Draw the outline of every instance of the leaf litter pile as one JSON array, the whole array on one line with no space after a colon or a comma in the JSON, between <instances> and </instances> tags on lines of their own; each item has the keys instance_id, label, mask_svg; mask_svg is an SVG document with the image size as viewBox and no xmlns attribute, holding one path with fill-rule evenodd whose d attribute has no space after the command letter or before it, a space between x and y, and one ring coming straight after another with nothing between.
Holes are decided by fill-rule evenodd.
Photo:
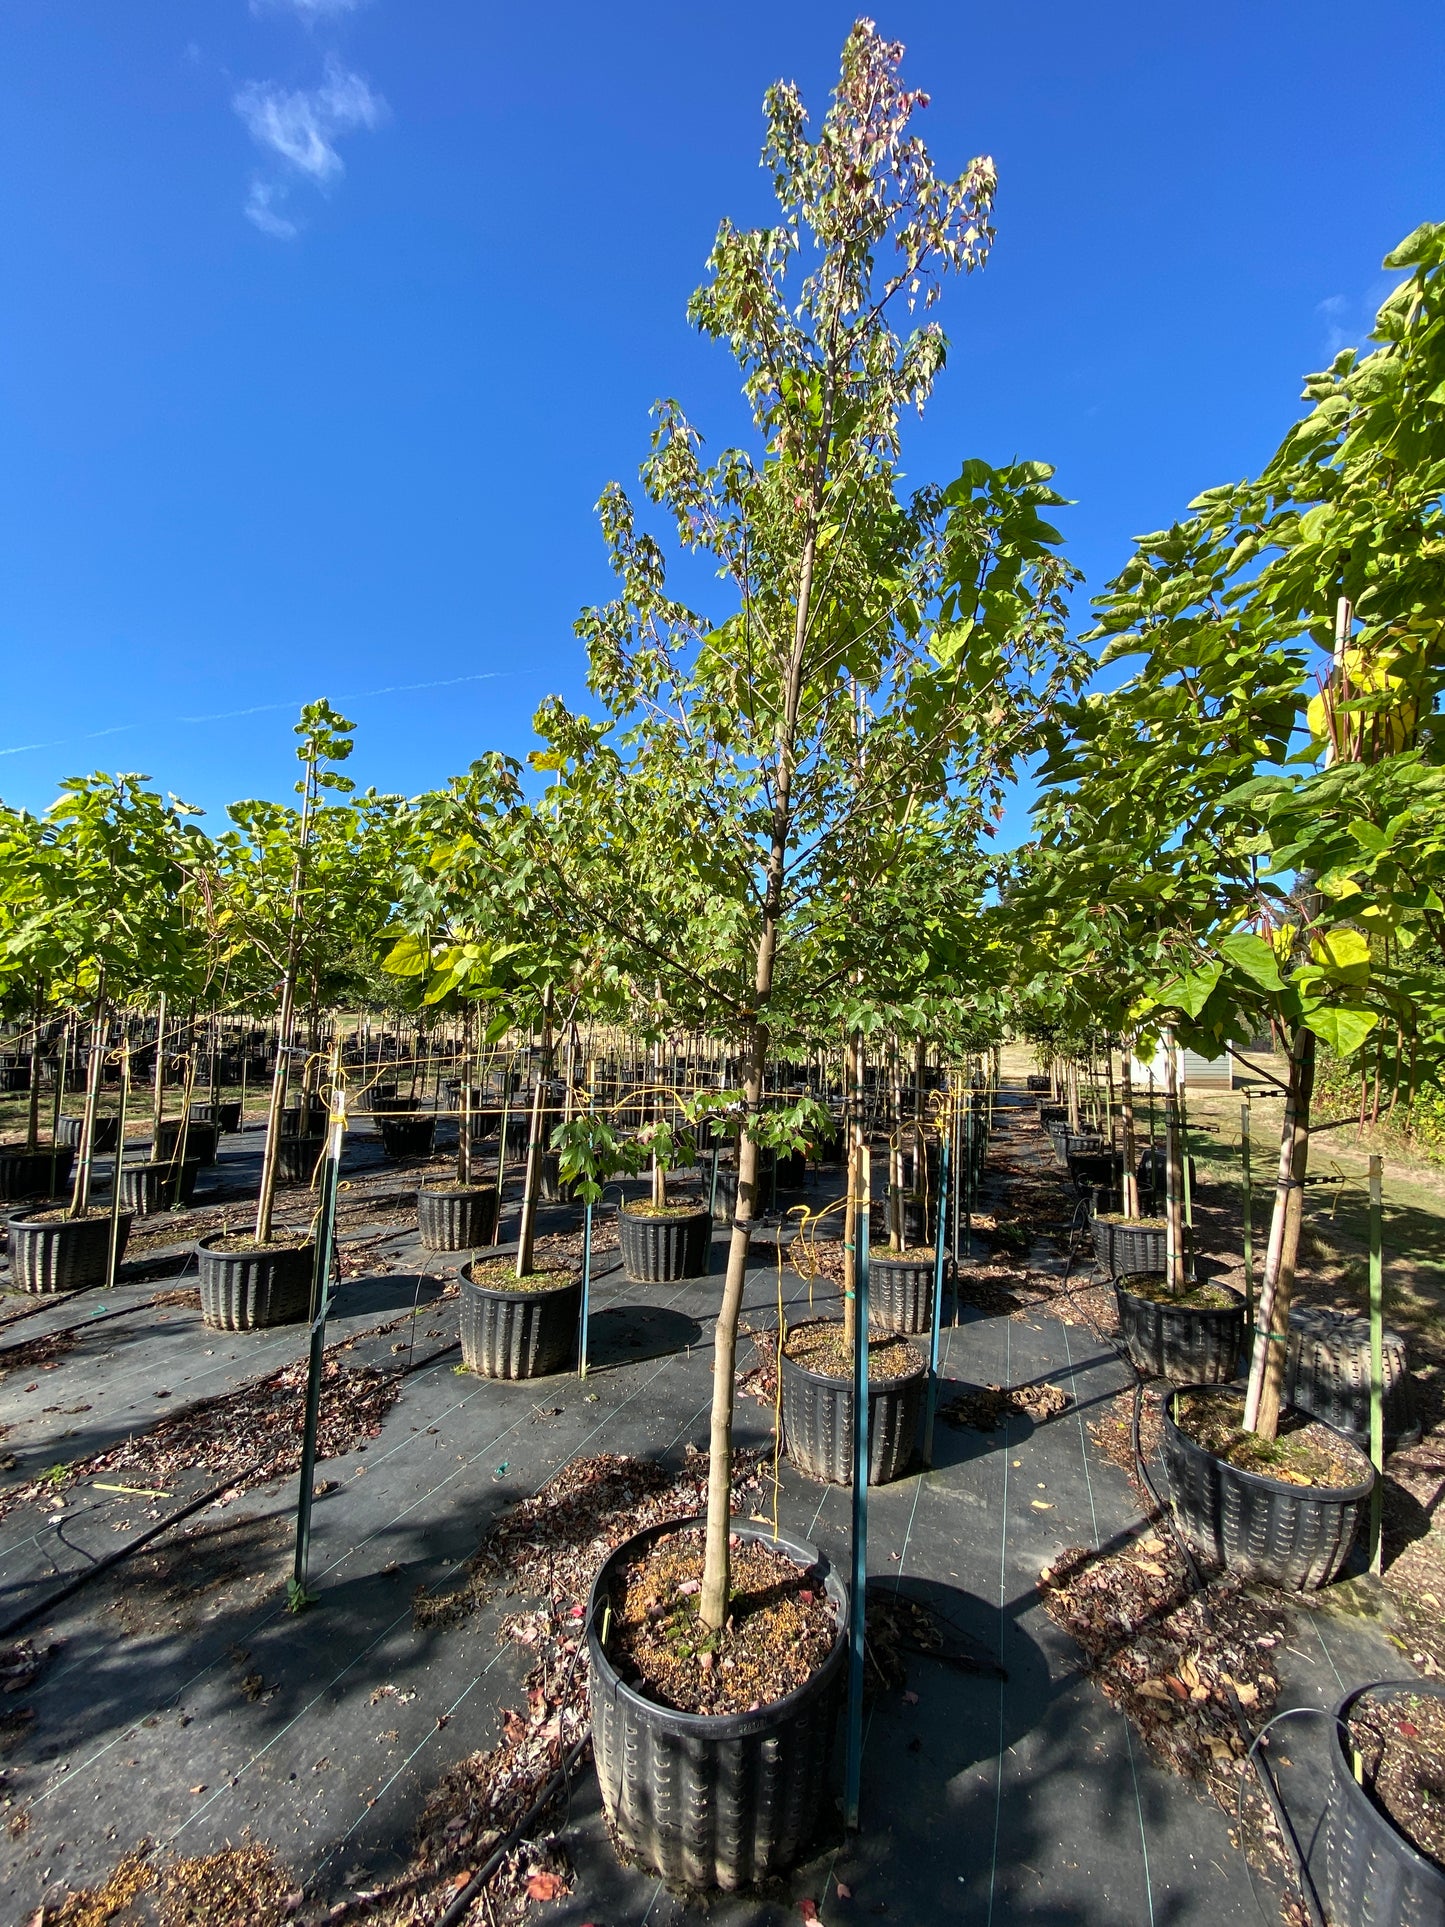
<instances>
[{"instance_id":1,"label":"leaf litter pile","mask_svg":"<svg viewBox=\"0 0 1445 1927\"><path fill-rule=\"evenodd\" d=\"M597 1569L624 1539L651 1526L706 1511L708 1454L689 1447L681 1468L608 1452L570 1463L534 1496L506 1510L481 1540L459 1585L439 1595L422 1589L415 1596L414 1617L419 1627L452 1627L498 1596L536 1601L504 1616L497 1628L498 1643L520 1645L533 1656L521 1685L526 1707L504 1710L501 1737L494 1747L461 1760L444 1775L423 1810L409 1867L400 1879L350 1902L346 1918L375 1920L385 1927L425 1927L530 1809L587 1731L586 1603ZM566 1855L555 1839L521 1840L504 1858L488 1889L488 1914L499 1926L520 1920L529 1900L563 1898L571 1889ZM769 1455L761 1451L734 1455L733 1507L738 1512L757 1499Z\"/></svg>"},{"instance_id":2,"label":"leaf litter pile","mask_svg":"<svg viewBox=\"0 0 1445 1927\"><path fill-rule=\"evenodd\" d=\"M938 1416L953 1427L961 1429L966 1427L991 1432L1002 1426L1010 1416L1023 1416L1035 1423L1042 1423L1066 1410L1071 1402L1070 1395L1058 1386L1044 1382L1008 1388L993 1384L980 1388L969 1388L941 1405Z\"/></svg>"},{"instance_id":3,"label":"leaf litter pile","mask_svg":"<svg viewBox=\"0 0 1445 1927\"><path fill-rule=\"evenodd\" d=\"M27 1927L142 1927L271 1927L293 1920L302 1897L268 1848L253 1844L193 1858L156 1859L148 1842L124 1856L103 1884L71 1893L57 1910L42 1906Z\"/></svg>"},{"instance_id":4,"label":"leaf litter pile","mask_svg":"<svg viewBox=\"0 0 1445 1927\"><path fill-rule=\"evenodd\" d=\"M186 1473L201 1472L222 1475L234 1468L236 1492L295 1473L300 1468L307 1361L302 1359L230 1392L202 1400L121 1443L0 1493L0 1517L22 1503L63 1505L62 1493L99 1474L126 1473L149 1486L172 1486ZM346 1363L332 1352L323 1367L317 1449L319 1459L338 1457L375 1437L399 1394L401 1375Z\"/></svg>"}]
</instances>

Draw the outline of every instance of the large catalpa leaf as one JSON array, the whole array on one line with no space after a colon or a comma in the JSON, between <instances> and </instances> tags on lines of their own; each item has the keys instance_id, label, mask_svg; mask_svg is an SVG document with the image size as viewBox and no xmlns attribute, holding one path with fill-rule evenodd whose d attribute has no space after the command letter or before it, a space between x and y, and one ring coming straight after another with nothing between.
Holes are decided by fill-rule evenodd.
<instances>
[{"instance_id":1,"label":"large catalpa leaf","mask_svg":"<svg viewBox=\"0 0 1445 1927\"><path fill-rule=\"evenodd\" d=\"M1306 1005L1302 1014L1302 1022L1321 1039L1338 1058L1345 1058L1357 1051L1378 1023L1377 1014L1367 1010L1331 1004Z\"/></svg>"}]
</instances>

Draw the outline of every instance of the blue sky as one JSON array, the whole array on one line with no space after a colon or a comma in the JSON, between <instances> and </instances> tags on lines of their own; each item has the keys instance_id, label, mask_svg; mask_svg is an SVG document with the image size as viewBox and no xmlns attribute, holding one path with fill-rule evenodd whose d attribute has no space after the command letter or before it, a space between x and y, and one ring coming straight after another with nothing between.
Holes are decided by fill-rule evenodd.
<instances>
[{"instance_id":1,"label":"blue sky","mask_svg":"<svg viewBox=\"0 0 1445 1927\"><path fill-rule=\"evenodd\" d=\"M282 793L293 777L289 711L324 692L361 724L353 775L410 794L495 747L521 754L543 694L583 695L574 615L609 585L592 506L608 478L634 479L653 397L674 393L717 446L742 428L731 362L683 319L719 217L765 220L772 206L757 162L764 86L788 75L820 112L854 8L818 0L712 8L667 4L501 6L451 0L10 0L0 16L0 209L6 264L0 308L0 646L5 664L0 796L41 809L61 775L93 767L136 769L214 813L234 796ZM1362 334L1386 285L1379 258L1420 219L1445 217L1445 12L1438 5L1282 0L1186 9L1106 1L983 8L908 0L876 10L879 27L908 44L907 77L933 95L922 129L948 172L989 151L999 164L998 241L985 273L950 288L940 311L953 352L928 417L904 449L914 479L950 479L966 455L1054 462L1072 556L1098 585L1124 560L1130 535L1166 523L1198 489L1256 469L1296 411L1301 375Z\"/></svg>"}]
</instances>

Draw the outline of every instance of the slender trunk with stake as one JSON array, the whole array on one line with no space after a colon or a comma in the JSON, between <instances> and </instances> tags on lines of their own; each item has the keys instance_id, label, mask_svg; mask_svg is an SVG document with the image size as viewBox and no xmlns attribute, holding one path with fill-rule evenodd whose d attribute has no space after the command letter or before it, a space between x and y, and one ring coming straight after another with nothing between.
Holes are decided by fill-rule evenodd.
<instances>
[{"instance_id":1,"label":"slender trunk with stake","mask_svg":"<svg viewBox=\"0 0 1445 1927\"><path fill-rule=\"evenodd\" d=\"M768 1043L768 1026L760 1013L749 1026L745 1041L744 1128L739 1140L737 1197L723 1295L715 1333L705 1560L699 1607L700 1622L709 1631L720 1631L726 1623L730 1585L731 1448L737 1332L745 1284L758 1166L758 1145L753 1133L760 1104ZM823 477L821 470L815 485L811 523L803 551L793 638L776 738L778 755L773 795L772 827L754 979L754 1010L764 1012L773 989L779 931L783 914L783 888L791 827L793 766L803 677ZM825 410L824 447L829 433Z\"/></svg>"},{"instance_id":2,"label":"slender trunk with stake","mask_svg":"<svg viewBox=\"0 0 1445 1927\"><path fill-rule=\"evenodd\" d=\"M1178 1094L1178 1059L1172 1027L1166 1027L1164 1033L1165 1071L1166 1259L1167 1284L1171 1293L1179 1293L1184 1287L1184 1254Z\"/></svg>"},{"instance_id":3,"label":"slender trunk with stake","mask_svg":"<svg viewBox=\"0 0 1445 1927\"><path fill-rule=\"evenodd\" d=\"M1289 1073L1281 1135L1276 1197L1255 1324L1256 1333L1244 1418L1245 1427L1269 1441L1277 1436L1286 1358L1289 1315L1297 1263L1308 1152L1310 1110L1315 1074L1316 1042L1314 1033L1301 1025L1291 1040Z\"/></svg>"},{"instance_id":4,"label":"slender trunk with stake","mask_svg":"<svg viewBox=\"0 0 1445 1927\"><path fill-rule=\"evenodd\" d=\"M866 1146L866 1128L864 1116L864 1044L861 1032L854 1032L850 1038L846 1063L845 1111L847 1140L847 1196L844 1239L844 1341L851 1346L856 1322L857 1231L861 1165Z\"/></svg>"},{"instance_id":5,"label":"slender trunk with stake","mask_svg":"<svg viewBox=\"0 0 1445 1927\"><path fill-rule=\"evenodd\" d=\"M1126 1034L1121 1049L1120 1105L1122 1122L1123 1192L1122 1200L1125 1218L1136 1219L1140 1216L1132 1088L1132 1063L1133 1039Z\"/></svg>"},{"instance_id":6,"label":"slender trunk with stake","mask_svg":"<svg viewBox=\"0 0 1445 1927\"><path fill-rule=\"evenodd\" d=\"M95 999L80 1150L77 1161L69 1215L73 1218L83 1217L89 1208L95 1133L106 1032L106 999L103 973Z\"/></svg>"},{"instance_id":7,"label":"slender trunk with stake","mask_svg":"<svg viewBox=\"0 0 1445 1927\"><path fill-rule=\"evenodd\" d=\"M281 1119L286 1097L302 924L302 908L311 825L317 789L317 767L315 759L308 761L299 834L291 887L289 928L278 1023L275 1066L270 1097L254 1236L257 1246L270 1243L279 1151Z\"/></svg>"},{"instance_id":8,"label":"slender trunk with stake","mask_svg":"<svg viewBox=\"0 0 1445 1927\"><path fill-rule=\"evenodd\" d=\"M152 1147L157 1145L163 1118L165 1072L165 1038L167 1011L167 996L162 992L158 1009L156 1039L156 1053L153 1077L153 1095L151 1129Z\"/></svg>"},{"instance_id":9,"label":"slender trunk with stake","mask_svg":"<svg viewBox=\"0 0 1445 1927\"><path fill-rule=\"evenodd\" d=\"M542 1162L546 1086L550 1077L552 1054L552 997L549 989L545 1000L541 1061L535 1080L531 1110L516 1269L516 1277L523 1278L532 1270L536 1211Z\"/></svg>"}]
</instances>

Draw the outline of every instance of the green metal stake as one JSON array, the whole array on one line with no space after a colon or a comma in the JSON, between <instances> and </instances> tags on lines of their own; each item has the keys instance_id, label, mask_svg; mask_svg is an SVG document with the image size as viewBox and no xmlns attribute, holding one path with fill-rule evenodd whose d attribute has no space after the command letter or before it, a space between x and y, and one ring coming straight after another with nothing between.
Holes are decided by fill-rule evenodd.
<instances>
[{"instance_id":1,"label":"green metal stake","mask_svg":"<svg viewBox=\"0 0 1445 1927\"><path fill-rule=\"evenodd\" d=\"M1382 1159L1377 1153L1369 1157L1369 1303L1370 1339L1370 1458L1378 1473L1383 1469L1383 1266L1382 1241ZM1382 1481L1377 1479L1371 1501L1370 1534L1370 1568L1377 1576L1382 1570Z\"/></svg>"},{"instance_id":2,"label":"green metal stake","mask_svg":"<svg viewBox=\"0 0 1445 1927\"><path fill-rule=\"evenodd\" d=\"M1251 1165L1250 1106L1247 1100L1241 1107L1242 1208L1243 1222L1243 1249L1246 1303L1246 1329L1249 1334L1253 1333L1254 1283L1252 1216L1252 1182Z\"/></svg>"},{"instance_id":3,"label":"green metal stake","mask_svg":"<svg viewBox=\"0 0 1445 1927\"><path fill-rule=\"evenodd\" d=\"M334 1091L326 1154L321 1165L319 1205L312 1280L310 1346L297 1515L297 1530L293 1577L288 1588L288 1604L296 1612L310 1602L308 1587L309 1549L320 1398L324 1361L326 1323L331 1303L331 1279L339 1166L346 1121L345 1092Z\"/></svg>"},{"instance_id":4,"label":"green metal stake","mask_svg":"<svg viewBox=\"0 0 1445 1927\"><path fill-rule=\"evenodd\" d=\"M940 1150L940 1179L936 1233L930 1347L930 1361L923 1454L925 1468L932 1468L934 1431L938 1386L938 1364L940 1344L941 1304L946 1261L945 1238L948 1221L948 1202L950 1186L950 1141L952 1120L942 1134Z\"/></svg>"},{"instance_id":5,"label":"green metal stake","mask_svg":"<svg viewBox=\"0 0 1445 1927\"><path fill-rule=\"evenodd\" d=\"M867 1502L869 1459L868 1390L869 1275L871 1170L869 1150L864 1146L860 1156L860 1190L855 1219L855 1313L853 1381L852 1583L850 1605L850 1652L845 1791L845 1825L850 1831L858 1829L861 1777L867 1566Z\"/></svg>"}]
</instances>

